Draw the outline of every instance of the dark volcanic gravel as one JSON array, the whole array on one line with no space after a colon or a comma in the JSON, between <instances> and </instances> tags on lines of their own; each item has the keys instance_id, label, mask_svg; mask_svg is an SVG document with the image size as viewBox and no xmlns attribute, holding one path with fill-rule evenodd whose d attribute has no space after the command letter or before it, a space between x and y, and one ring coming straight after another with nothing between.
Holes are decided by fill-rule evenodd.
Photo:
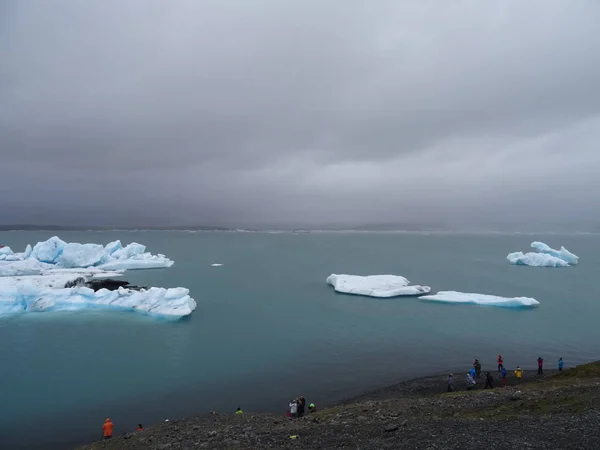
<instances>
[{"instance_id":1,"label":"dark volcanic gravel","mask_svg":"<svg viewBox=\"0 0 600 450\"><path fill-rule=\"evenodd\" d=\"M526 376L530 381L517 384L513 378L510 386L490 390L478 389L468 392L463 390L463 376L457 374L456 392L446 393L445 375L413 380L367 394L337 406L294 420L266 414L214 415L166 422L142 431L81 447L86 450L120 450L124 449L155 450L212 449L339 449L343 448L362 449L490 449L600 449L600 364L593 363L590 370L538 377L527 371Z\"/></svg>"}]
</instances>

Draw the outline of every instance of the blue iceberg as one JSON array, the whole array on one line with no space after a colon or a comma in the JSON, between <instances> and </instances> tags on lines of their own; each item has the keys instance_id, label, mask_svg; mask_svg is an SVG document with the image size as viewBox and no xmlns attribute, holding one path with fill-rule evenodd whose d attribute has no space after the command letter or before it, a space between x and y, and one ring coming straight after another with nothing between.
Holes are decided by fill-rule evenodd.
<instances>
[{"instance_id":1,"label":"blue iceberg","mask_svg":"<svg viewBox=\"0 0 600 450\"><path fill-rule=\"evenodd\" d=\"M514 252L507 255L507 259L511 264L538 267L566 267L578 264L579 257L569 251L563 246L560 250L553 249L546 244L538 241L533 241L530 246L538 252L530 252L526 253L520 252Z\"/></svg>"},{"instance_id":2,"label":"blue iceberg","mask_svg":"<svg viewBox=\"0 0 600 450\"><path fill-rule=\"evenodd\" d=\"M54 273L38 276L0 277L0 316L33 312L68 311L99 309L131 311L166 319L177 320L192 313L197 306L195 301L189 295L189 290L184 288L153 288L137 290L120 287L116 290L101 289L97 291L84 286L64 287L69 283L81 283L95 274L106 275L100 271L84 272L80 273L58 269Z\"/></svg>"},{"instance_id":3,"label":"blue iceberg","mask_svg":"<svg viewBox=\"0 0 600 450\"><path fill-rule=\"evenodd\" d=\"M172 266L174 262L162 254L154 255L145 251L146 247L135 242L123 247L120 241L115 241L104 246L91 243L82 244L78 243L68 243L55 236L43 242L39 242L32 248L29 244L23 253L15 253L8 247L0 248L0 276L11 276L18 275L20 269L23 274L39 274L50 267L55 267L75 269L94 267L109 271L137 269L166 268Z\"/></svg>"}]
</instances>

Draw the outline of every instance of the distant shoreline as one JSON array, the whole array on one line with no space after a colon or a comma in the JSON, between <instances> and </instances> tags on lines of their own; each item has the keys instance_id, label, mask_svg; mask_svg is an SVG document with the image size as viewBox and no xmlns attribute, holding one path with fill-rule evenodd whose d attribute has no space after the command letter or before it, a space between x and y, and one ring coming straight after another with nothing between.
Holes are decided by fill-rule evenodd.
<instances>
[{"instance_id":1,"label":"distant shoreline","mask_svg":"<svg viewBox=\"0 0 600 450\"><path fill-rule=\"evenodd\" d=\"M526 236L537 235L600 235L600 230L546 230L542 231L522 230L504 230L482 229L477 230L461 229L432 229L428 228L418 229L411 228L405 229L400 228L396 229L339 228L333 228L279 229L275 228L271 229L267 228L247 229L219 227L74 227L52 226L6 225L0 225L0 232L50 232L54 233L69 232L183 232L191 233L204 232L239 233L274 234L324 234L328 233L365 234L394 234L471 235L522 235Z\"/></svg>"}]
</instances>

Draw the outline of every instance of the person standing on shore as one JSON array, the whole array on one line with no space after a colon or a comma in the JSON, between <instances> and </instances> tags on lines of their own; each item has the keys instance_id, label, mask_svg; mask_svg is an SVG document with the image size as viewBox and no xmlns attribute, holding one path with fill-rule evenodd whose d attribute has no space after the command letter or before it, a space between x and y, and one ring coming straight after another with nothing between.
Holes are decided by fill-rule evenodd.
<instances>
[{"instance_id":1,"label":"person standing on shore","mask_svg":"<svg viewBox=\"0 0 600 450\"><path fill-rule=\"evenodd\" d=\"M558 361L558 370L562 372L564 363L562 357L560 357Z\"/></svg>"},{"instance_id":2,"label":"person standing on shore","mask_svg":"<svg viewBox=\"0 0 600 450\"><path fill-rule=\"evenodd\" d=\"M466 376L466 384L467 390L472 390L474 387L476 383L475 379L474 378L469 371Z\"/></svg>"},{"instance_id":3,"label":"person standing on shore","mask_svg":"<svg viewBox=\"0 0 600 450\"><path fill-rule=\"evenodd\" d=\"M507 373L506 368L502 367L501 373L502 381L502 386L504 387L506 386L507 378Z\"/></svg>"},{"instance_id":4,"label":"person standing on shore","mask_svg":"<svg viewBox=\"0 0 600 450\"><path fill-rule=\"evenodd\" d=\"M102 428L103 432L103 437L106 441L106 439L111 439L113 434L113 429L114 425L111 421L110 418L106 418L105 423L104 423Z\"/></svg>"},{"instance_id":5,"label":"person standing on shore","mask_svg":"<svg viewBox=\"0 0 600 450\"><path fill-rule=\"evenodd\" d=\"M289 405L290 411L292 417L295 418L297 417L297 413L298 405L296 400L292 400Z\"/></svg>"},{"instance_id":6,"label":"person standing on shore","mask_svg":"<svg viewBox=\"0 0 600 450\"><path fill-rule=\"evenodd\" d=\"M543 361L544 361L542 357L541 356L537 358L538 370L538 375L543 375Z\"/></svg>"},{"instance_id":7,"label":"person standing on shore","mask_svg":"<svg viewBox=\"0 0 600 450\"><path fill-rule=\"evenodd\" d=\"M501 355L498 355L497 360L498 368L498 372L501 372L504 366L503 365L503 360Z\"/></svg>"},{"instance_id":8,"label":"person standing on shore","mask_svg":"<svg viewBox=\"0 0 600 450\"><path fill-rule=\"evenodd\" d=\"M306 402L303 396L299 396L297 400L298 406L298 415L297 413L298 418L300 418L304 416L305 408L305 404Z\"/></svg>"},{"instance_id":9,"label":"person standing on shore","mask_svg":"<svg viewBox=\"0 0 600 450\"><path fill-rule=\"evenodd\" d=\"M471 368L469 372L474 379L476 376L476 372L474 367L472 368Z\"/></svg>"},{"instance_id":10,"label":"person standing on shore","mask_svg":"<svg viewBox=\"0 0 600 450\"><path fill-rule=\"evenodd\" d=\"M521 366L517 366L516 370L514 372L518 381L520 381L521 380L523 375L523 370L519 367Z\"/></svg>"},{"instance_id":11,"label":"person standing on shore","mask_svg":"<svg viewBox=\"0 0 600 450\"><path fill-rule=\"evenodd\" d=\"M486 390L489 386L490 389L493 389L493 377L490 372L486 372L485 375L486 379L485 388Z\"/></svg>"},{"instance_id":12,"label":"person standing on shore","mask_svg":"<svg viewBox=\"0 0 600 450\"><path fill-rule=\"evenodd\" d=\"M454 389L454 381L453 374L450 373L448 376L447 381L447 392L452 392Z\"/></svg>"},{"instance_id":13,"label":"person standing on shore","mask_svg":"<svg viewBox=\"0 0 600 450\"><path fill-rule=\"evenodd\" d=\"M475 359L474 363L473 365L476 373L476 377L479 378L481 374L481 364L478 359Z\"/></svg>"}]
</instances>

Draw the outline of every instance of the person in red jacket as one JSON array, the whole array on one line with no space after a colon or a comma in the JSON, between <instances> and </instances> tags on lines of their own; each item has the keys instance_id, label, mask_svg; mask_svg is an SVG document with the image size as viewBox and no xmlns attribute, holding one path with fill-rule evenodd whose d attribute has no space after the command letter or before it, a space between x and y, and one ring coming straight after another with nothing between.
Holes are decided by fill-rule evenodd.
<instances>
[{"instance_id":1,"label":"person in red jacket","mask_svg":"<svg viewBox=\"0 0 600 450\"><path fill-rule=\"evenodd\" d=\"M108 439L112 438L114 425L111 421L110 418L107 418L104 423L102 428L103 430L103 435L104 439Z\"/></svg>"},{"instance_id":2,"label":"person in red jacket","mask_svg":"<svg viewBox=\"0 0 600 450\"><path fill-rule=\"evenodd\" d=\"M497 360L498 368L498 372L501 372L504 366L503 365L503 360L501 355L498 355Z\"/></svg>"}]
</instances>

